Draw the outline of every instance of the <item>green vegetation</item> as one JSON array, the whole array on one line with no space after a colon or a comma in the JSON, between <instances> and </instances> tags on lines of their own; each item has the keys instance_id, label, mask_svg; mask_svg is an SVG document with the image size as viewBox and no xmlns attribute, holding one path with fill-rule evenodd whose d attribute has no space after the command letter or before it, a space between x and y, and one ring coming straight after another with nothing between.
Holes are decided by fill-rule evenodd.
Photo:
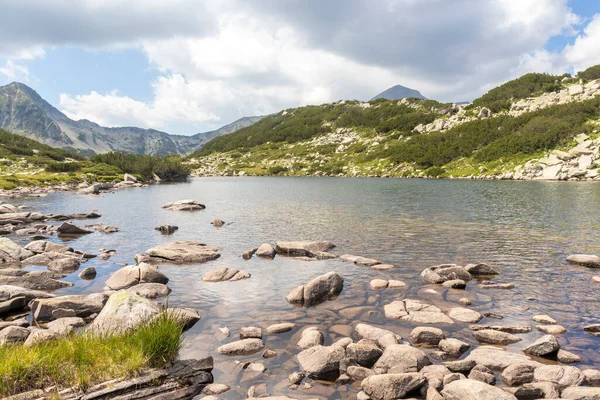
<instances>
[{"instance_id":1,"label":"green vegetation","mask_svg":"<svg viewBox=\"0 0 600 400\"><path fill-rule=\"evenodd\" d=\"M76 153L49 146L28 138L10 133L0 128L0 158L4 158L12 160L23 157L32 157L37 164L44 164L53 161L62 161L68 158L81 160L84 157Z\"/></svg>"},{"instance_id":2,"label":"green vegetation","mask_svg":"<svg viewBox=\"0 0 600 400\"><path fill-rule=\"evenodd\" d=\"M72 334L68 337L27 347L20 345L0 346L0 396L8 396L32 389L48 387L54 385L60 388L69 387L79 387L84 388L110 379L132 377L150 367L161 367L174 360L180 347L182 329L178 319L165 315L135 330L115 335Z\"/></svg>"},{"instance_id":3,"label":"green vegetation","mask_svg":"<svg viewBox=\"0 0 600 400\"><path fill-rule=\"evenodd\" d=\"M164 157L144 155L140 155L117 153L112 152L98 155L91 158L91 162L112 166L117 168L124 173L128 173L140 176L144 180L148 181L153 179L155 173L161 180L168 181L177 181L184 180L190 175L190 168L182 163L181 157L177 156L168 156Z\"/></svg>"},{"instance_id":4,"label":"green vegetation","mask_svg":"<svg viewBox=\"0 0 600 400\"><path fill-rule=\"evenodd\" d=\"M590 81L598 79L600 79L600 65L596 65L589 68L583 71L580 71L577 75L577 77L584 80L585 81Z\"/></svg>"}]
</instances>

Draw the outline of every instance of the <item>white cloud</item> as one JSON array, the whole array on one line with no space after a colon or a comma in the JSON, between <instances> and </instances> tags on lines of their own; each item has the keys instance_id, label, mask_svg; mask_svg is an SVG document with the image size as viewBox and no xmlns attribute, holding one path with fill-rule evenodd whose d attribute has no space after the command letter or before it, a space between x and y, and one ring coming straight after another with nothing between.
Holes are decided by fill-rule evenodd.
<instances>
[{"instance_id":1,"label":"white cloud","mask_svg":"<svg viewBox=\"0 0 600 400\"><path fill-rule=\"evenodd\" d=\"M573 45L566 46L562 53L566 64L573 67L576 72L583 70L593 65L600 64L600 14L596 14L585 28L583 33L577 37Z\"/></svg>"},{"instance_id":2,"label":"white cloud","mask_svg":"<svg viewBox=\"0 0 600 400\"><path fill-rule=\"evenodd\" d=\"M25 66L17 64L11 60L7 60L6 64L2 67L0 65L0 74L5 76L7 80L14 81L19 80L29 82L30 78L29 79L30 74L28 68Z\"/></svg>"}]
</instances>

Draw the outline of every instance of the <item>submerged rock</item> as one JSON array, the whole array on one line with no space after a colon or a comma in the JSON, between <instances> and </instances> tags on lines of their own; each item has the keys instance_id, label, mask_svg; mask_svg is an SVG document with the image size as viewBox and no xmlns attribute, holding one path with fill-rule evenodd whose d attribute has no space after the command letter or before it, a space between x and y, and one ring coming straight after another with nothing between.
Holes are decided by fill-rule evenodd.
<instances>
[{"instance_id":1,"label":"submerged rock","mask_svg":"<svg viewBox=\"0 0 600 400\"><path fill-rule=\"evenodd\" d=\"M498 275L499 273L498 269L497 269L486 264L481 263L479 264L469 264L465 266L465 270L474 276Z\"/></svg>"},{"instance_id":2,"label":"submerged rock","mask_svg":"<svg viewBox=\"0 0 600 400\"><path fill-rule=\"evenodd\" d=\"M201 263L216 259L220 257L219 250L217 247L204 244L198 241L188 240L178 241L166 244L158 245L147 250L146 253L148 257L141 256L141 261L156 263Z\"/></svg>"},{"instance_id":3,"label":"submerged rock","mask_svg":"<svg viewBox=\"0 0 600 400\"><path fill-rule=\"evenodd\" d=\"M296 288L285 298L291 303L301 304L307 307L316 305L340 294L343 288L344 279L334 272L330 272L312 280L305 285Z\"/></svg>"},{"instance_id":4,"label":"submerged rock","mask_svg":"<svg viewBox=\"0 0 600 400\"><path fill-rule=\"evenodd\" d=\"M266 328L266 333L271 334L277 334L284 333L290 331L296 327L296 324L292 323L281 323L277 324L271 325L270 326Z\"/></svg>"},{"instance_id":5,"label":"submerged rock","mask_svg":"<svg viewBox=\"0 0 600 400\"><path fill-rule=\"evenodd\" d=\"M155 227L155 231L156 230L163 234L168 235L172 234L177 230L179 229L178 226L170 225L163 225Z\"/></svg>"},{"instance_id":6,"label":"submerged rock","mask_svg":"<svg viewBox=\"0 0 600 400\"><path fill-rule=\"evenodd\" d=\"M464 267L453 264L445 264L441 265L433 266L424 270L421 274L422 279L427 283L440 284L452 280L461 280L467 282L472 279L471 275Z\"/></svg>"},{"instance_id":7,"label":"submerged rock","mask_svg":"<svg viewBox=\"0 0 600 400\"><path fill-rule=\"evenodd\" d=\"M93 267L86 267L79 273L79 277L82 279L87 280L91 280L95 278L97 273L95 268Z\"/></svg>"},{"instance_id":8,"label":"submerged rock","mask_svg":"<svg viewBox=\"0 0 600 400\"><path fill-rule=\"evenodd\" d=\"M248 279L252 276L247 271L235 269L236 268L218 268L209 271L204 274L202 280L208 282L238 281L244 279Z\"/></svg>"}]
</instances>

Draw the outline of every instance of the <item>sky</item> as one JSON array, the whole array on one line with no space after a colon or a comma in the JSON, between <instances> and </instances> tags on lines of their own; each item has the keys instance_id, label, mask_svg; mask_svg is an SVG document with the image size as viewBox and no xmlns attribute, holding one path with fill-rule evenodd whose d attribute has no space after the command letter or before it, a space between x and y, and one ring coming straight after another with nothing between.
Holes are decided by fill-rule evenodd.
<instances>
[{"instance_id":1,"label":"sky","mask_svg":"<svg viewBox=\"0 0 600 400\"><path fill-rule=\"evenodd\" d=\"M264 115L292 107L350 99L367 100L397 83L418 90L427 97L441 101L470 101L501 83L529 72L573 73L600 63L600 0L181 0L0 0L0 86L15 81L27 84L72 119L87 119L105 126L136 126L187 135L212 130L245 116Z\"/></svg>"}]
</instances>

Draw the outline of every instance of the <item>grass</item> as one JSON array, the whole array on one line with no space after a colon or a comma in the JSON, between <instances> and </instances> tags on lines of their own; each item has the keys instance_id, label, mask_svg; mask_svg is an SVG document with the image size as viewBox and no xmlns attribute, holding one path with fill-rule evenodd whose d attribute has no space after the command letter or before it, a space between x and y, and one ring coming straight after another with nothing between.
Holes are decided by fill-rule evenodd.
<instances>
[{"instance_id":1,"label":"grass","mask_svg":"<svg viewBox=\"0 0 600 400\"><path fill-rule=\"evenodd\" d=\"M85 388L111 379L132 377L149 368L161 367L174 360L178 353L181 343L182 328L177 319L163 313L164 317L158 318L132 331L114 335L76 334L50 342L42 343L29 347L17 345L0 346L0 397L7 396L30 390L52 386L60 388L73 387Z\"/></svg>"}]
</instances>

